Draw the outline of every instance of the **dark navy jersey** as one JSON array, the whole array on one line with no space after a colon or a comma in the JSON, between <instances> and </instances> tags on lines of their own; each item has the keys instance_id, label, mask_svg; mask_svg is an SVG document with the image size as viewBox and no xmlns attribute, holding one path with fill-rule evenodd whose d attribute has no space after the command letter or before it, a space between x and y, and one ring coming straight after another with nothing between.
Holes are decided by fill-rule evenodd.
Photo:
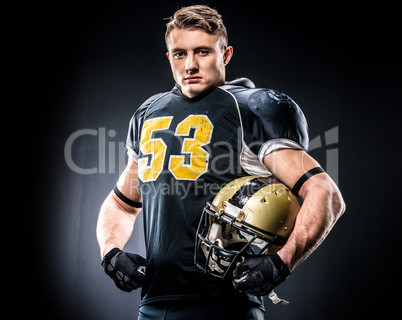
<instances>
[{"instance_id":1,"label":"dark navy jersey","mask_svg":"<svg viewBox=\"0 0 402 320\"><path fill-rule=\"evenodd\" d=\"M205 299L261 302L255 296L239 294L230 283L203 273L194 263L194 251L197 227L203 208L207 201L211 201L223 186L234 179L248 175L270 176L271 174L263 164L263 158L272 151L284 148L307 150L308 144L307 123L301 110L291 98L275 90L255 88L250 80L236 81L214 89L198 97L190 99L183 96L177 84L171 91L151 97L136 111L130 123L127 141L128 154L138 165L138 178L142 194L147 263L145 281L142 292L143 304L165 300Z\"/></svg>"}]
</instances>

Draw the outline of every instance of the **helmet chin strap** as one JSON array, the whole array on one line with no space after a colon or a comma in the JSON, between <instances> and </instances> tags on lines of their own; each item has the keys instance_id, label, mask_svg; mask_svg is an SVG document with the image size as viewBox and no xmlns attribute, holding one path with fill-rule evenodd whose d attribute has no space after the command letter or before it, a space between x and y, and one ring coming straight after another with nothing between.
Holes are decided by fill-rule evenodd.
<instances>
[{"instance_id":1,"label":"helmet chin strap","mask_svg":"<svg viewBox=\"0 0 402 320\"><path fill-rule=\"evenodd\" d=\"M269 294L268 296L270 300L271 300L273 304L277 304L279 303L285 305L289 304L289 301L279 298L277 294L272 290Z\"/></svg>"}]
</instances>

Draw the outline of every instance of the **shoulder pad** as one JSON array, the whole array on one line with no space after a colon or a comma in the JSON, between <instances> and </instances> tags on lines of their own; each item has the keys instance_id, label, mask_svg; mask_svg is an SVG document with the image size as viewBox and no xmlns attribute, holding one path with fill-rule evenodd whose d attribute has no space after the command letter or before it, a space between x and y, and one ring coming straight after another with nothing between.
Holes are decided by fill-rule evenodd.
<instances>
[{"instance_id":1,"label":"shoulder pad","mask_svg":"<svg viewBox=\"0 0 402 320\"><path fill-rule=\"evenodd\" d=\"M160 97L165 94L166 94L166 92L164 93L159 93L152 96L147 99L142 105L150 106L149 105L151 104Z\"/></svg>"},{"instance_id":2,"label":"shoulder pad","mask_svg":"<svg viewBox=\"0 0 402 320\"><path fill-rule=\"evenodd\" d=\"M255 88L255 85L250 79L243 77L233 80L226 83L224 84L226 85L237 86L241 86L247 88Z\"/></svg>"},{"instance_id":3,"label":"shoulder pad","mask_svg":"<svg viewBox=\"0 0 402 320\"><path fill-rule=\"evenodd\" d=\"M275 90L269 89L258 89L253 92L249 97L247 102L250 109L252 111L259 116L265 119L269 118L270 120L273 117L291 113L297 111L298 107L294 101L290 97L285 94Z\"/></svg>"}]
</instances>

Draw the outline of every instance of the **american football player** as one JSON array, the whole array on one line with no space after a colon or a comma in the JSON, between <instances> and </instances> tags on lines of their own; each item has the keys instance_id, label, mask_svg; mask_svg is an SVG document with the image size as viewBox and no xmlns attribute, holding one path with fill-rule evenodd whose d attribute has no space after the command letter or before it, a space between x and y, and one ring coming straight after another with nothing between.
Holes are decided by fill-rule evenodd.
<instances>
[{"instance_id":1,"label":"american football player","mask_svg":"<svg viewBox=\"0 0 402 320\"><path fill-rule=\"evenodd\" d=\"M142 287L142 300L138 319L264 319L263 296L268 294L288 277L294 268L310 255L325 238L345 209L341 194L335 183L313 158L307 154L308 142L307 122L299 106L287 95L271 89L259 88L249 79L241 78L229 82L225 81L225 70L233 55L233 48L228 45L228 36L220 14L216 10L203 5L180 8L168 22L165 36L168 58L176 84L171 90L152 96L135 111L129 125L127 144L129 158L127 167L101 207L97 227L97 237L101 252L103 268L119 288L127 292ZM280 189L298 197L304 202L293 218L292 232L282 239L269 237L277 249L266 254L247 255L240 260L220 279L201 269L194 260L194 249L197 244L197 231L204 208L228 183L243 177L252 177L259 188L266 187L262 179L273 177L283 185ZM146 257L122 251L132 233L135 220L141 212L143 214L146 250ZM214 242L219 243L216 235L221 233L223 215L214 213ZM240 215L240 202L252 195L245 186L234 210ZM212 237L210 227L208 236L203 237L205 246ZM264 210L260 210L259 223L264 221ZM208 257L218 251L204 249ZM252 226L252 222L239 218L243 223ZM211 204L210 212L218 208ZM229 303L237 308L228 308Z\"/></svg>"}]
</instances>

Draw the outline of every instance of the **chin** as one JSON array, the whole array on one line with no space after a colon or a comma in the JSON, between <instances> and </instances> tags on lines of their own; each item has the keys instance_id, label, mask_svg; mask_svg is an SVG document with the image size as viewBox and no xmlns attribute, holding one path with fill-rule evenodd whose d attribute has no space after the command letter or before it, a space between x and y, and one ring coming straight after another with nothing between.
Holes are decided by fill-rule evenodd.
<instances>
[{"instance_id":1,"label":"chin","mask_svg":"<svg viewBox=\"0 0 402 320\"><path fill-rule=\"evenodd\" d=\"M195 90L192 88L182 88L182 94L189 98L193 98L201 94L205 91L205 89L201 89Z\"/></svg>"},{"instance_id":2,"label":"chin","mask_svg":"<svg viewBox=\"0 0 402 320\"><path fill-rule=\"evenodd\" d=\"M190 98L193 98L197 96L202 94L212 88L214 86L196 85L192 85L190 86L182 87L182 91L184 95Z\"/></svg>"}]
</instances>

